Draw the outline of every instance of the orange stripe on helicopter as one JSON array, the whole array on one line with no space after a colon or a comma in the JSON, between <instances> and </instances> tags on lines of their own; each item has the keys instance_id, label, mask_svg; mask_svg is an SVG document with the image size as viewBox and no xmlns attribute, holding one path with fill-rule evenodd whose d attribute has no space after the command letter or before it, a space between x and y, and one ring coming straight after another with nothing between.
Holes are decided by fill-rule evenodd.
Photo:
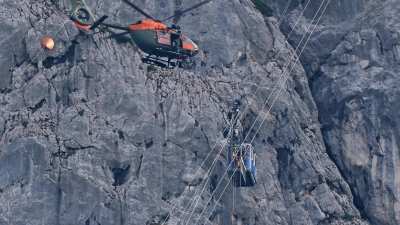
<instances>
[{"instance_id":1,"label":"orange stripe on helicopter","mask_svg":"<svg viewBox=\"0 0 400 225\"><path fill-rule=\"evenodd\" d=\"M167 26L164 24L151 20L142 20L140 23L134 24L129 25L131 31L132 30L143 30L156 29L158 30L167 29Z\"/></svg>"},{"instance_id":2,"label":"orange stripe on helicopter","mask_svg":"<svg viewBox=\"0 0 400 225\"><path fill-rule=\"evenodd\" d=\"M192 51L195 50L194 46L188 43L183 42L183 46L181 46L185 49L190 50Z\"/></svg>"},{"instance_id":3,"label":"orange stripe on helicopter","mask_svg":"<svg viewBox=\"0 0 400 225\"><path fill-rule=\"evenodd\" d=\"M84 30L88 30L90 27L90 25L84 25L80 24L75 21L74 20L74 25L79 28Z\"/></svg>"}]
</instances>

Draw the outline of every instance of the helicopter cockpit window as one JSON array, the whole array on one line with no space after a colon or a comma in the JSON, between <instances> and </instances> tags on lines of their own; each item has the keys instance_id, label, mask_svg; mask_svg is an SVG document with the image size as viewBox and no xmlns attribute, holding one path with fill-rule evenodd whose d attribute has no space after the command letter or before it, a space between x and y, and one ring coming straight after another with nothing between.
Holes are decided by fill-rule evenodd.
<instances>
[{"instance_id":1,"label":"helicopter cockpit window","mask_svg":"<svg viewBox=\"0 0 400 225\"><path fill-rule=\"evenodd\" d=\"M198 48L196 44L189 38L183 35L182 34L182 38L184 47L184 49L186 45L186 48L193 50L197 50Z\"/></svg>"},{"instance_id":2,"label":"helicopter cockpit window","mask_svg":"<svg viewBox=\"0 0 400 225\"><path fill-rule=\"evenodd\" d=\"M184 42L188 44L192 44L191 41L188 37L184 36L183 39Z\"/></svg>"}]
</instances>

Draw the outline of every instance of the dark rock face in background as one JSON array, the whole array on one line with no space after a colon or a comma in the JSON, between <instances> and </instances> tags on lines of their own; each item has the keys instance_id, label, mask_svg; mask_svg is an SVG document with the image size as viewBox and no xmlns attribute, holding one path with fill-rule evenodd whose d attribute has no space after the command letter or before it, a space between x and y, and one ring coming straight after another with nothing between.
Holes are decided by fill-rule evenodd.
<instances>
[{"instance_id":1,"label":"dark rock face in background","mask_svg":"<svg viewBox=\"0 0 400 225\"><path fill-rule=\"evenodd\" d=\"M400 9L397 1L332 1L316 33L310 41L308 49L301 58L308 77L311 90L318 108L319 120L323 126L322 131L328 152L350 186L354 197L354 204L361 212L362 218L367 219L373 224L400 224L399 191L399 173L398 124L399 116L398 111L399 81L399 20L398 16ZM284 33L288 34L295 23L295 15L299 14L301 7L306 5L307 1L286 15L281 27ZM301 29L297 28L298 32L290 41L295 46L299 41ZM306 11L304 18L310 18L310 12L316 12L315 5Z\"/></svg>"},{"instance_id":2,"label":"dark rock face in background","mask_svg":"<svg viewBox=\"0 0 400 225\"><path fill-rule=\"evenodd\" d=\"M168 224L176 224L184 213L189 211L186 205L216 157L220 160L188 224L202 223L207 224L231 224L234 217L242 224L369 224L397 224L399 216L396 170L398 160L396 118L396 77L398 54L396 37L396 1L386 1L377 8L367 1L342 2L351 14L344 18L335 13L339 6L331 6L304 53L300 63L291 63L294 48L286 43L284 33L291 27L302 6L292 3L283 23L279 25L275 18L264 19L249 0L214 1L177 20L184 33L193 39L205 53L205 65L193 71L156 69L149 71L139 58L144 56L132 43L102 39L108 32L80 32L67 17L70 1L6 2L0 10L1 28L0 76L2 92L0 102L0 224L161 224L174 203L181 202L168 219ZM223 193L222 186L211 196L219 180L225 187L229 178L224 174L226 151L218 152L227 140L220 136L227 121L227 101L237 94L246 94L245 104L248 108L240 122L240 127L250 137L257 152L258 184L251 188L238 188L235 211L232 216L232 186ZM144 18L120 2L87 0L95 16L110 15L109 19L124 23L135 22ZM178 9L193 5L193 1L153 1L138 1L145 11L157 18L165 18ZM54 36L56 46L52 51L40 52L39 42L43 36ZM304 27L319 3L314 2L302 21ZM299 39L300 30L288 42L294 46ZM331 29L338 21L348 25L336 30ZM283 87L269 114L268 110L281 86ZM290 73L289 65L294 66L285 85L282 78ZM274 7L282 7L282 3L269 3ZM378 19L373 15L387 16L386 20ZM184 190L193 178L189 191ZM200 167L209 153L211 157ZM389 21L380 27L380 21Z\"/></svg>"}]
</instances>

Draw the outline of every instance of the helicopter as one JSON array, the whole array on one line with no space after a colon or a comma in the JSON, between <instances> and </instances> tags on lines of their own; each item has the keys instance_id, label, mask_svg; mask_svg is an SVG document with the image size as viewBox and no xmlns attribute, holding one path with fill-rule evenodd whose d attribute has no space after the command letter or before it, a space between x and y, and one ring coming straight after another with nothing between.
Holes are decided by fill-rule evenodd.
<instances>
[{"instance_id":1,"label":"helicopter","mask_svg":"<svg viewBox=\"0 0 400 225\"><path fill-rule=\"evenodd\" d=\"M115 38L122 35L129 34L136 45L139 49L148 54L145 58L142 58L142 62L148 64L158 66L164 68L172 69L176 67L187 69L194 69L196 65L196 61L191 58L198 54L199 47L188 37L180 32L180 26L173 24L170 28L162 22L184 14L189 11L211 2L211 0L207 0L181 11L176 12L175 14L163 20L157 20L142 10L138 6L127 0L122 0L147 18L140 21L134 24L123 25L113 22L104 22L109 17L105 15L100 18L97 21L84 0L70 0L73 7L69 13L70 18L74 23L75 26L83 30L93 30L99 26L103 26L117 29L125 31L120 33L106 37L107 38Z\"/></svg>"}]
</instances>

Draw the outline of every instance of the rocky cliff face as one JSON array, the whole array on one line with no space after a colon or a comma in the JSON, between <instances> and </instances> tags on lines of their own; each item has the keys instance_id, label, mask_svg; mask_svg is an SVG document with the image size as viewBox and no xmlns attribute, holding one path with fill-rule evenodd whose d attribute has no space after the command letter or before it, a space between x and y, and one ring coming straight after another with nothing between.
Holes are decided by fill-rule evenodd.
<instances>
[{"instance_id":1,"label":"rocky cliff face","mask_svg":"<svg viewBox=\"0 0 400 225\"><path fill-rule=\"evenodd\" d=\"M397 102L399 77L399 22L398 15L400 8L397 1L336 1L330 3L322 23L318 28L309 45L308 50L303 56L301 61L307 73L311 90L318 108L319 120L323 126L322 131L329 155L338 167L341 173L350 186L354 197L354 204L360 210L363 218L367 219L373 224L399 224L400 213L399 204L399 173L398 126L398 104ZM286 15L281 27L286 34L294 27L294 19L306 2ZM299 43L301 30L295 28L298 34L293 36L290 41L293 45ZM312 13L317 10L312 7L305 10ZM304 20L310 17L305 13Z\"/></svg>"},{"instance_id":2,"label":"rocky cliff face","mask_svg":"<svg viewBox=\"0 0 400 225\"><path fill-rule=\"evenodd\" d=\"M305 3L292 3L283 23L279 25L276 18L264 19L251 2L244 0L221 0L212 2L179 19L183 32L196 41L205 54L204 65L190 71L179 69L170 70L149 68L139 60L145 55L129 42L101 39L109 34L100 30L93 32L80 32L67 17L70 1L5 2L0 10L2 22L0 63L1 91L0 106L0 224L161 224L165 218L168 224L181 223L180 218L191 209L185 206L192 198L215 158L218 162L188 224L230 224L234 221L243 224L397 224L398 212L396 168L398 155L396 143L396 76L398 56L396 42L395 1L387 1L373 11L373 3L357 1L352 6L359 17L342 18L334 13L339 9L331 6L299 62L294 61L294 47L299 40L300 29L286 43L284 33L290 28ZM227 101L237 94L246 94L244 115L239 124L248 141L252 140L257 153L258 184L250 188L236 188L235 212L232 205L233 191L231 186L223 190L229 179L224 173L226 150L219 153L227 139L223 138L222 131L227 122ZM128 23L142 19L140 15L119 2L87 0L95 16L109 15L111 20ZM193 1L152 1L142 5L144 10L158 18L164 18L177 9L192 5ZM43 36L54 36L56 47L53 51L40 52L39 41ZM305 27L313 11L311 7L301 20ZM331 30L338 21L352 26ZM269 2L278 13L282 3ZM327 40L331 33L335 36L333 43ZM178 206L167 216L175 202ZM386 20L377 19L376 15L385 16ZM392 21L380 26L381 21ZM211 157L204 161L210 152Z\"/></svg>"}]
</instances>

